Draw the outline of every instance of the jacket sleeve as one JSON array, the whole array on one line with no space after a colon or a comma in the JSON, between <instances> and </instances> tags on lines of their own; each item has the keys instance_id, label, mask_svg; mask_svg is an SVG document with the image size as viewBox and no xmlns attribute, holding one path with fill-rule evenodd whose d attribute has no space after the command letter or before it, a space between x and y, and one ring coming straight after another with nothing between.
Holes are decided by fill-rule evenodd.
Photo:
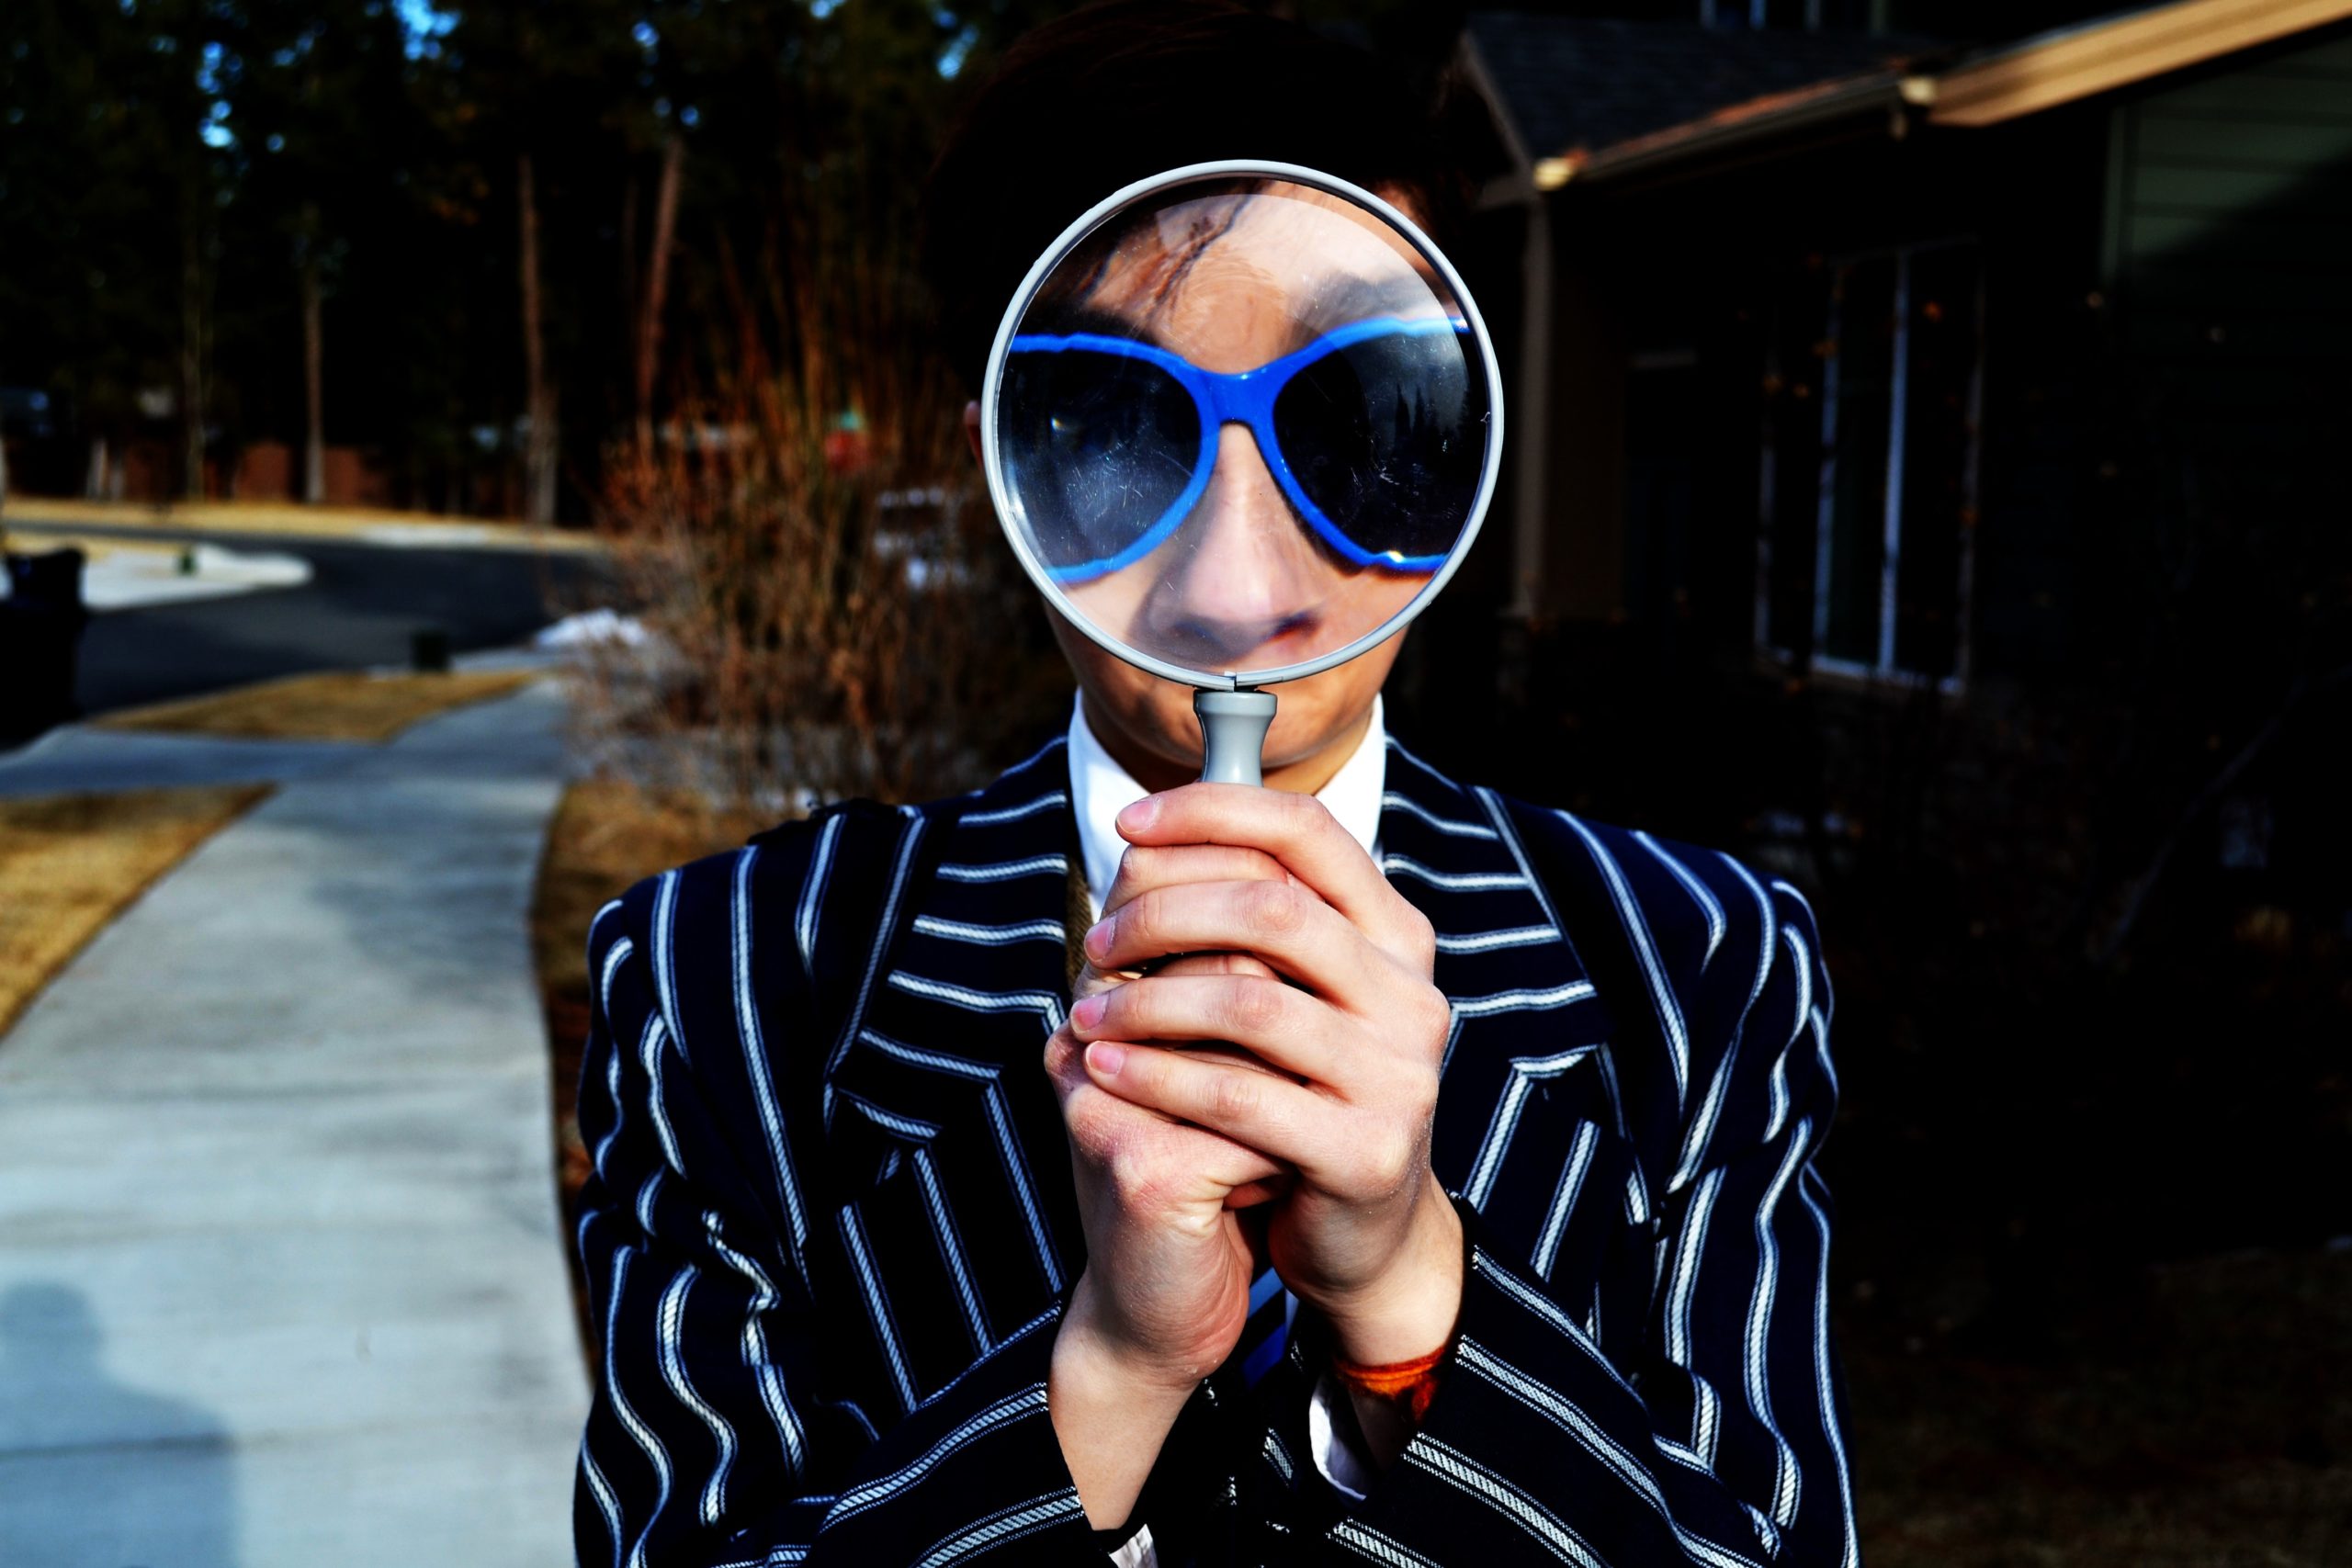
<instances>
[{"instance_id":1,"label":"jacket sleeve","mask_svg":"<svg viewBox=\"0 0 2352 1568\"><path fill-rule=\"evenodd\" d=\"M599 1565L857 1564L938 1562L1002 1548L996 1561L1103 1564L1046 1412L1046 1378L1065 1296L901 1418L877 1427L829 1377L828 1325L846 1321L810 1295L796 1224L800 1187L780 1116L771 1137L744 1136L745 1118L724 1113L760 1093L744 1077L790 1055L792 1042L744 1040L759 1024L747 1007L718 1010L736 1021L732 1037L694 1014L693 1060L676 1035L678 953L653 949L654 932L673 943L697 887L689 867L633 889L599 916L589 942L595 995L581 1090L581 1129L594 1161L579 1235L594 1336L594 1401L579 1461L574 1511L578 1561Z\"/></svg>"},{"instance_id":2,"label":"jacket sleeve","mask_svg":"<svg viewBox=\"0 0 2352 1568\"><path fill-rule=\"evenodd\" d=\"M1837 1091L1828 1055L1829 987L1810 909L1785 883L1770 887L1724 857L1726 906L1747 905L1723 945L1727 957L1746 940L1739 1016L1706 1024L1718 1037L1710 1061L1693 1028L1692 1114L1658 1230L1657 1289L1637 1351L1606 1354L1550 1284L1494 1240L1476 1211L1456 1196L1469 1242L1458 1335L1422 1425L1365 1505L1330 1529L1329 1540L1380 1562L1773 1565L1850 1568L1859 1559L1844 1440L1842 1384L1829 1338L1826 1263L1831 1208L1813 1160L1829 1124Z\"/></svg>"}]
</instances>

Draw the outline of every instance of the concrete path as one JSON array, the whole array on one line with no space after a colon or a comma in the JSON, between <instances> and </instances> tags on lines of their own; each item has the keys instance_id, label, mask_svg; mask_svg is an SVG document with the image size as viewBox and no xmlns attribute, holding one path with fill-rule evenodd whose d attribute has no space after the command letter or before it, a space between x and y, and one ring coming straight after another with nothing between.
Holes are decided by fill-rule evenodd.
<instances>
[{"instance_id":1,"label":"concrete path","mask_svg":"<svg viewBox=\"0 0 2352 1568\"><path fill-rule=\"evenodd\" d=\"M392 743L306 758L277 795L209 842L107 930L0 1040L0 1563L35 1568L349 1568L568 1563L571 1472L586 1396L552 1190L547 1053L527 947L527 911L542 834L562 777L559 694L547 684L431 720Z\"/></svg>"}]
</instances>

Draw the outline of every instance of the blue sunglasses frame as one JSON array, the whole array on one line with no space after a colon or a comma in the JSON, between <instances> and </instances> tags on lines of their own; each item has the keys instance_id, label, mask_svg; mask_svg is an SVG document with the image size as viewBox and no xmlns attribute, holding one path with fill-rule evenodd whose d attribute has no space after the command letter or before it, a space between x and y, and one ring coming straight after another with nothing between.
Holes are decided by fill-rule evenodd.
<instances>
[{"instance_id":1,"label":"blue sunglasses frame","mask_svg":"<svg viewBox=\"0 0 2352 1568\"><path fill-rule=\"evenodd\" d=\"M1367 551L1351 538L1306 496L1282 451L1272 421L1275 402L1295 375L1332 353L1380 337L1433 335L1442 331L1466 339L1473 334L1469 321L1457 317L1380 317L1347 323L1295 351L1248 371L1211 372L1159 345L1102 333L1015 334L1008 345L1011 353L1091 352L1146 361L1168 372L1192 397L1199 414L1203 437L1187 485L1167 510L1131 544L1109 557L1068 567L1045 568L1056 584L1081 584L1135 563L1159 547L1189 516L1211 478L1224 425L1239 423L1249 429L1264 461L1284 495L1327 547L1351 564L1406 573L1435 571L1451 552L1415 557Z\"/></svg>"}]
</instances>

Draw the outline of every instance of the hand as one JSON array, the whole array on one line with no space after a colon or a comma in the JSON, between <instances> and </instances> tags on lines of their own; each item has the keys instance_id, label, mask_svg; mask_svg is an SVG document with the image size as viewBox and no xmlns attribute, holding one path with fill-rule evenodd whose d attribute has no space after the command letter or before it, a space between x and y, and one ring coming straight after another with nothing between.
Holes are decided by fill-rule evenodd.
<instances>
[{"instance_id":1,"label":"hand","mask_svg":"<svg viewBox=\"0 0 2352 1568\"><path fill-rule=\"evenodd\" d=\"M1451 1009L1431 983L1435 937L1426 919L1394 890L1355 841L1312 796L1233 785L1194 784L1135 803L1118 822L1136 852L1211 845L1265 855L1285 874L1157 881L1146 871L1129 878L1085 942L1094 970L1132 972L1167 953L1241 953L1262 962L1271 974L1167 969L1082 995L1069 1022L1091 1080L1120 1099L1208 1131L1296 1171L1295 1183L1268 1209L1267 1254L1289 1288L1332 1323L1343 1356L1364 1363L1408 1359L1444 1342L1459 1308L1461 1283L1461 1224L1429 1163L1429 1142ZM1276 1070L1268 1074L1193 1049L1148 1043L1230 1041Z\"/></svg>"},{"instance_id":2,"label":"hand","mask_svg":"<svg viewBox=\"0 0 2352 1568\"><path fill-rule=\"evenodd\" d=\"M1241 1212L1263 1201L1288 1180L1283 1166L1224 1136L1109 1093L1092 1081L1081 1063L1082 1042L1066 1023L1045 1046L1045 1067L1056 1087L1070 1147L1088 1256L1069 1314L1102 1354L1147 1382L1186 1390L1231 1354L1246 1321L1250 1283L1263 1262L1262 1226L1246 1224ZM1113 904L1132 897L1145 868L1156 882L1286 877L1280 864L1259 852L1191 846L1166 852L1131 852L1109 897ZM1163 974L1272 973L1241 954L1202 954L1177 960ZM1080 1001L1116 989L1132 976L1088 963L1072 987ZM1229 1054L1235 1071L1265 1072L1263 1066L1238 1051Z\"/></svg>"},{"instance_id":3,"label":"hand","mask_svg":"<svg viewBox=\"0 0 2352 1568\"><path fill-rule=\"evenodd\" d=\"M1066 1024L1047 1042L1044 1063L1060 1099L1089 1256L1055 1341L1048 1404L1059 1442L1091 1524L1102 1529L1125 1522L1178 1411L1200 1379L1229 1357L1247 1320L1249 1288L1262 1264L1262 1225L1252 1227L1243 1214L1284 1178L1278 1165L1230 1140L1108 1094L1091 1082L1080 1061L1082 1044ZM1153 863L1161 878L1284 876L1280 865L1254 852L1188 847ZM1177 972L1271 971L1237 954L1193 956L1168 966ZM1115 987L1130 977L1089 964L1072 987L1080 999ZM1153 856L1133 851L1111 897L1127 897L1131 873Z\"/></svg>"}]
</instances>

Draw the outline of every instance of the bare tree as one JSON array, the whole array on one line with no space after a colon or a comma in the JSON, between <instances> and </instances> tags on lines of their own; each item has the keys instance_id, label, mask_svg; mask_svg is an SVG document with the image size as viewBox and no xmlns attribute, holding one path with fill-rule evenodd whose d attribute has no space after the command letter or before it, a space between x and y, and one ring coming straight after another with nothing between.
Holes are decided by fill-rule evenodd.
<instances>
[{"instance_id":1,"label":"bare tree","mask_svg":"<svg viewBox=\"0 0 2352 1568\"><path fill-rule=\"evenodd\" d=\"M673 130L666 139L656 197L653 228L643 290L639 299L635 335L634 380L637 439L640 447L650 447L653 434L652 401L685 150L684 137Z\"/></svg>"},{"instance_id":2,"label":"bare tree","mask_svg":"<svg viewBox=\"0 0 2352 1568\"><path fill-rule=\"evenodd\" d=\"M525 480L526 517L536 524L551 524L555 519L558 457L556 389L547 372L544 347L538 228L532 155L526 151L519 155L517 176L520 236L520 285L526 375L526 417Z\"/></svg>"},{"instance_id":3,"label":"bare tree","mask_svg":"<svg viewBox=\"0 0 2352 1568\"><path fill-rule=\"evenodd\" d=\"M306 207L297 270L301 318L306 414L302 499L311 505L322 504L326 497L323 406L323 357L321 261L319 254L317 210L314 204Z\"/></svg>"}]
</instances>

